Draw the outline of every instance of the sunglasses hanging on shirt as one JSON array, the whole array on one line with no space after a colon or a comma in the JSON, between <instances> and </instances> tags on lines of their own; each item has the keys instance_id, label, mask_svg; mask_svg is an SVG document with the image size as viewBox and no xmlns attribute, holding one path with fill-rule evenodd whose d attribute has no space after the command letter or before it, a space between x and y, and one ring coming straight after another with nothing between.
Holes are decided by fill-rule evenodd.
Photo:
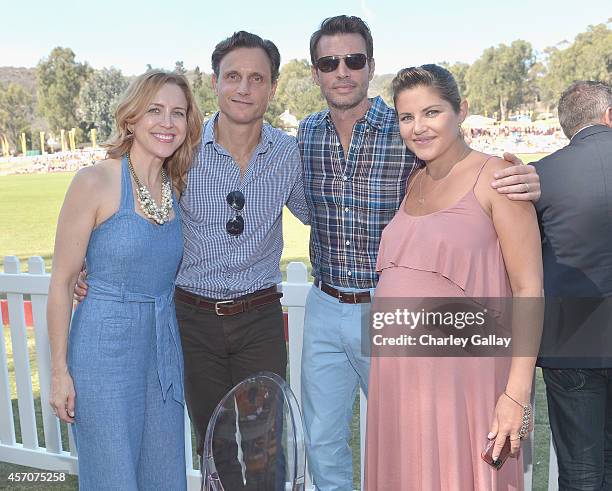
<instances>
[{"instance_id":1,"label":"sunglasses hanging on shirt","mask_svg":"<svg viewBox=\"0 0 612 491\"><path fill-rule=\"evenodd\" d=\"M237 190L229 193L226 198L228 205L235 211L236 215L228 220L226 224L226 231L231 235L236 236L242 234L244 230L244 220L242 213L245 203L245 198L243 193Z\"/></svg>"}]
</instances>

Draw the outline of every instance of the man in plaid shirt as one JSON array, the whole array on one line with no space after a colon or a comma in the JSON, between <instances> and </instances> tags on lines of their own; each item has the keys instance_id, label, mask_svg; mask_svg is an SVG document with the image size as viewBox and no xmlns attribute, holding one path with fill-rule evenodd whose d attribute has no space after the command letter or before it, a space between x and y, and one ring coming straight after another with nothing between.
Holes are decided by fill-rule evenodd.
<instances>
[{"instance_id":1,"label":"man in plaid shirt","mask_svg":"<svg viewBox=\"0 0 612 491\"><path fill-rule=\"evenodd\" d=\"M369 357L361 348L361 322L369 323L370 301L377 281L376 260L382 230L397 211L405 194L408 178L419 163L402 141L395 112L379 97L368 100L367 89L374 72L373 45L370 30L360 18L341 15L324 20L319 30L312 35L310 45L313 78L328 103L328 109L305 118L300 124L298 142L303 163L306 198L311 214L310 254L315 281L307 299L302 358L302 398L309 463L317 490L352 490L352 459L349 445L352 410L358 385L368 392ZM515 167L507 168L493 186L515 199L533 200L539 198L539 179L532 166L523 166L514 156Z\"/></svg>"}]
</instances>

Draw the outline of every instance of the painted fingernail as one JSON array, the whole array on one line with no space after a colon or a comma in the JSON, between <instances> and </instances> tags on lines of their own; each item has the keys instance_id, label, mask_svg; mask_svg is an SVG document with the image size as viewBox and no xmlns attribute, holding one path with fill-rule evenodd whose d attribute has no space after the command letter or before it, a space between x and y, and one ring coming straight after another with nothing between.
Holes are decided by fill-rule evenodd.
<instances>
[{"instance_id":1,"label":"painted fingernail","mask_svg":"<svg viewBox=\"0 0 612 491\"><path fill-rule=\"evenodd\" d=\"M492 439L494 437L494 433L493 432L489 432L489 434L487 436L488 439Z\"/></svg>"}]
</instances>

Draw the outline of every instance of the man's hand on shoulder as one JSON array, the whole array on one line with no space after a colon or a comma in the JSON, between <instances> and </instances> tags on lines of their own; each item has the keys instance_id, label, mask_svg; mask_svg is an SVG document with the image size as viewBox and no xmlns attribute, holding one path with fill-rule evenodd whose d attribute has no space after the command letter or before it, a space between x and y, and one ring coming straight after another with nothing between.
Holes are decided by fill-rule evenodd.
<instances>
[{"instance_id":1,"label":"man's hand on shoulder","mask_svg":"<svg viewBox=\"0 0 612 491\"><path fill-rule=\"evenodd\" d=\"M503 156L506 161L512 163L513 165L497 171L493 174L496 180L491 183L492 187L502 194L506 194L509 199L527 201L537 201L541 194L539 177L534 166L523 164L522 160L512 153L505 152Z\"/></svg>"}]
</instances>

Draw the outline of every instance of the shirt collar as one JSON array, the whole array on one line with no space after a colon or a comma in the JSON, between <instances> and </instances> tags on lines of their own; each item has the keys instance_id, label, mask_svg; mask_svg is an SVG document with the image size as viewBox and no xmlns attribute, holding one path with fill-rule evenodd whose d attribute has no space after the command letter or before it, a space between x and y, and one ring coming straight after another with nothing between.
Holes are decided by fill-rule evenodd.
<instances>
[{"instance_id":1,"label":"shirt collar","mask_svg":"<svg viewBox=\"0 0 612 491\"><path fill-rule=\"evenodd\" d=\"M214 129L216 121L218 118L219 112L216 112L205 124L203 131L202 138L202 142L204 145L210 143L215 143Z\"/></svg>"},{"instance_id":2,"label":"shirt collar","mask_svg":"<svg viewBox=\"0 0 612 491\"><path fill-rule=\"evenodd\" d=\"M203 131L202 142L205 145L211 143L216 145L214 128L219 116L218 110L205 124ZM264 123L262 129L261 141L256 148L257 153L265 153L273 144L273 140L271 132L271 128L268 124Z\"/></svg>"},{"instance_id":3,"label":"shirt collar","mask_svg":"<svg viewBox=\"0 0 612 491\"><path fill-rule=\"evenodd\" d=\"M584 130L593 126L596 126L596 124L590 124L581 128L577 131L574 134L571 138L570 141L574 139L578 134Z\"/></svg>"},{"instance_id":4,"label":"shirt collar","mask_svg":"<svg viewBox=\"0 0 612 491\"><path fill-rule=\"evenodd\" d=\"M377 96L372 99L369 99L370 103L370 107L362 119L363 119L369 124L380 130L383 126L386 112L388 111L388 107L380 96ZM317 125L327 121L331 122L331 117L329 108L320 113L315 123Z\"/></svg>"}]
</instances>

